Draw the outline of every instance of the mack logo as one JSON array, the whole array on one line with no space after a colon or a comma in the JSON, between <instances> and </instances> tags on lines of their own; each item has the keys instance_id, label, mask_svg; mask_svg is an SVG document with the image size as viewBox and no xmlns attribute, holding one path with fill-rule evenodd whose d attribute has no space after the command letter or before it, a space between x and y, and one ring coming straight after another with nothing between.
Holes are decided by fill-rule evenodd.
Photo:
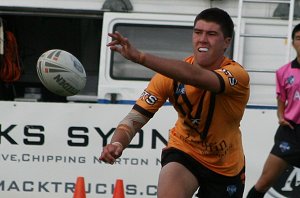
<instances>
[{"instance_id":1,"label":"mack logo","mask_svg":"<svg viewBox=\"0 0 300 198\"><path fill-rule=\"evenodd\" d=\"M286 170L280 177L270 190L268 193L274 197L278 197L278 194L283 196L286 197L290 197L294 198L299 197L300 193L300 169L292 166L289 166Z\"/></svg>"}]
</instances>

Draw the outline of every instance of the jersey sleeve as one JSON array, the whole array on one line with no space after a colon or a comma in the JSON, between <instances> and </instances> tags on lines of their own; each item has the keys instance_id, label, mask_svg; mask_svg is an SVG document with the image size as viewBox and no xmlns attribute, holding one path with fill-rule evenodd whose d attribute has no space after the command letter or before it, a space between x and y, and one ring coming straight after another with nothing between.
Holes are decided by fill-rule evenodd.
<instances>
[{"instance_id":1,"label":"jersey sleeve","mask_svg":"<svg viewBox=\"0 0 300 198\"><path fill-rule=\"evenodd\" d=\"M249 90L249 83L250 79L248 74L243 67L238 64L234 62L232 62L232 63L225 66L220 69L216 70L215 71L215 72L219 77L221 85L221 92L225 93L226 94L241 94L245 93L245 90Z\"/></svg>"},{"instance_id":2,"label":"jersey sleeve","mask_svg":"<svg viewBox=\"0 0 300 198\"><path fill-rule=\"evenodd\" d=\"M214 71L219 75L219 79L224 82L224 88L223 92L219 93L217 99L218 97L218 105L222 105L224 109L233 120L237 120L239 122L242 117L245 110L246 105L249 99L250 93L250 79L248 74L246 70L240 65L233 61L227 64L219 69Z\"/></svg>"},{"instance_id":3,"label":"jersey sleeve","mask_svg":"<svg viewBox=\"0 0 300 198\"><path fill-rule=\"evenodd\" d=\"M157 73L152 78L147 87L143 92L136 102L133 108L134 109L142 114L147 117L152 118L153 116L158 110L168 99L168 97L173 86L173 80L162 75Z\"/></svg>"}]
</instances>

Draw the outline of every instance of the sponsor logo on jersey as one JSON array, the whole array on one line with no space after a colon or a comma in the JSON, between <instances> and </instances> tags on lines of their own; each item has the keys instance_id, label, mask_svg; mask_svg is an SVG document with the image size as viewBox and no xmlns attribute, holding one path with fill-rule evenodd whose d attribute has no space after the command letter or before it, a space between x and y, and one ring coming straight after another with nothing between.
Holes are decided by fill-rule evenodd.
<instances>
[{"instance_id":1,"label":"sponsor logo on jersey","mask_svg":"<svg viewBox=\"0 0 300 198\"><path fill-rule=\"evenodd\" d=\"M222 72L226 75L231 77L234 76L230 73L231 72L225 69L221 69Z\"/></svg>"},{"instance_id":2,"label":"sponsor logo on jersey","mask_svg":"<svg viewBox=\"0 0 300 198\"><path fill-rule=\"evenodd\" d=\"M200 123L200 119L193 118L195 119L191 119L192 124L198 126Z\"/></svg>"},{"instance_id":3,"label":"sponsor logo on jersey","mask_svg":"<svg viewBox=\"0 0 300 198\"><path fill-rule=\"evenodd\" d=\"M296 101L300 100L300 92L297 90L296 89L293 100Z\"/></svg>"},{"instance_id":4,"label":"sponsor logo on jersey","mask_svg":"<svg viewBox=\"0 0 300 198\"><path fill-rule=\"evenodd\" d=\"M221 69L222 72L227 76L228 76L228 80L230 85L233 86L237 84L238 82L233 76L230 71L229 71L225 69Z\"/></svg>"},{"instance_id":5,"label":"sponsor logo on jersey","mask_svg":"<svg viewBox=\"0 0 300 198\"><path fill-rule=\"evenodd\" d=\"M230 197L235 193L237 192L237 187L234 185L231 185L227 186L227 191Z\"/></svg>"},{"instance_id":6,"label":"sponsor logo on jersey","mask_svg":"<svg viewBox=\"0 0 300 198\"><path fill-rule=\"evenodd\" d=\"M294 83L295 79L293 75L292 75L287 78L286 83L290 85Z\"/></svg>"},{"instance_id":7,"label":"sponsor logo on jersey","mask_svg":"<svg viewBox=\"0 0 300 198\"><path fill-rule=\"evenodd\" d=\"M180 83L177 88L176 90L176 94L179 95L185 94L186 93L185 89L184 84L182 84Z\"/></svg>"},{"instance_id":8,"label":"sponsor logo on jersey","mask_svg":"<svg viewBox=\"0 0 300 198\"><path fill-rule=\"evenodd\" d=\"M279 146L279 147L282 153L283 151L283 153L290 150L290 146L288 142L281 142Z\"/></svg>"},{"instance_id":9,"label":"sponsor logo on jersey","mask_svg":"<svg viewBox=\"0 0 300 198\"><path fill-rule=\"evenodd\" d=\"M229 80L229 84L232 86L233 86L237 84L237 80L233 77L229 77L228 80Z\"/></svg>"},{"instance_id":10,"label":"sponsor logo on jersey","mask_svg":"<svg viewBox=\"0 0 300 198\"><path fill-rule=\"evenodd\" d=\"M157 101L158 100L157 97L144 90L145 91L141 94L140 99L144 101L148 104L150 105L154 105Z\"/></svg>"}]
</instances>

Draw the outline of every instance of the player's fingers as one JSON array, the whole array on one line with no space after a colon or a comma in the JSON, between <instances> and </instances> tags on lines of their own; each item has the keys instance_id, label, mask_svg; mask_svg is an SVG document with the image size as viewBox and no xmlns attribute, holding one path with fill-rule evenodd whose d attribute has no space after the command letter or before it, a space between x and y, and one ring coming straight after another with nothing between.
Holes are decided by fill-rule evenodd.
<instances>
[{"instance_id":1,"label":"player's fingers","mask_svg":"<svg viewBox=\"0 0 300 198\"><path fill-rule=\"evenodd\" d=\"M122 34L117 31L116 32L115 30L114 35L116 39L121 41L122 40L125 38L121 35Z\"/></svg>"},{"instance_id":2,"label":"player's fingers","mask_svg":"<svg viewBox=\"0 0 300 198\"><path fill-rule=\"evenodd\" d=\"M113 158L109 158L105 157L106 158L101 161L104 161L105 163L114 164L114 162L117 160Z\"/></svg>"},{"instance_id":3,"label":"player's fingers","mask_svg":"<svg viewBox=\"0 0 300 198\"><path fill-rule=\"evenodd\" d=\"M119 44L120 42L118 40L114 40L110 42L106 45L109 46L114 46Z\"/></svg>"},{"instance_id":4,"label":"player's fingers","mask_svg":"<svg viewBox=\"0 0 300 198\"><path fill-rule=\"evenodd\" d=\"M285 120L281 120L283 121L279 121L279 124L283 126L287 126L291 128L293 131L294 129L293 125L289 122Z\"/></svg>"},{"instance_id":5,"label":"player's fingers","mask_svg":"<svg viewBox=\"0 0 300 198\"><path fill-rule=\"evenodd\" d=\"M117 41L117 42L121 43L123 39L123 37L120 33L116 31L117 32L112 33L108 33L108 36L112 38L113 41Z\"/></svg>"},{"instance_id":6,"label":"player's fingers","mask_svg":"<svg viewBox=\"0 0 300 198\"><path fill-rule=\"evenodd\" d=\"M120 54L121 51L119 47L115 46L110 46L110 48L109 46L110 50L119 52Z\"/></svg>"},{"instance_id":7,"label":"player's fingers","mask_svg":"<svg viewBox=\"0 0 300 198\"><path fill-rule=\"evenodd\" d=\"M114 163L116 159L112 156L110 155L104 155L102 156L98 159L107 163L112 164Z\"/></svg>"},{"instance_id":8,"label":"player's fingers","mask_svg":"<svg viewBox=\"0 0 300 198\"><path fill-rule=\"evenodd\" d=\"M116 158L120 157L123 151L123 148L121 147L117 147L117 148L114 153L114 154Z\"/></svg>"},{"instance_id":9,"label":"player's fingers","mask_svg":"<svg viewBox=\"0 0 300 198\"><path fill-rule=\"evenodd\" d=\"M293 131L294 129L294 128L288 121L288 125Z\"/></svg>"},{"instance_id":10,"label":"player's fingers","mask_svg":"<svg viewBox=\"0 0 300 198\"><path fill-rule=\"evenodd\" d=\"M130 44L128 38L124 37L117 31L116 31L113 36L114 39L118 41L118 44L122 46L123 47L125 46L130 47Z\"/></svg>"},{"instance_id":11,"label":"player's fingers","mask_svg":"<svg viewBox=\"0 0 300 198\"><path fill-rule=\"evenodd\" d=\"M118 36L119 37L116 33L108 33L108 36L112 38L114 40L118 40Z\"/></svg>"},{"instance_id":12,"label":"player's fingers","mask_svg":"<svg viewBox=\"0 0 300 198\"><path fill-rule=\"evenodd\" d=\"M113 164L114 163L116 159L114 155L114 151L115 152L112 148L109 147L111 146L108 146L104 147L100 157L99 159L107 163Z\"/></svg>"}]
</instances>

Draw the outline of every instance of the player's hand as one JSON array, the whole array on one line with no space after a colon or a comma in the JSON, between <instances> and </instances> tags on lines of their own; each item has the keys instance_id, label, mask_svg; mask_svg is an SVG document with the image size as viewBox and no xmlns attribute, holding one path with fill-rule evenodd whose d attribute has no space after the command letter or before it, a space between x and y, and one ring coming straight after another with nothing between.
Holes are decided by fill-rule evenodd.
<instances>
[{"instance_id":1,"label":"player's hand","mask_svg":"<svg viewBox=\"0 0 300 198\"><path fill-rule=\"evenodd\" d=\"M277 122L281 125L284 126L289 126L293 131L294 129L294 128L288 121L284 119L281 119Z\"/></svg>"},{"instance_id":2,"label":"player's hand","mask_svg":"<svg viewBox=\"0 0 300 198\"><path fill-rule=\"evenodd\" d=\"M141 63L141 55L142 53L132 46L128 39L129 38L124 37L118 32L117 31L113 33L108 33L108 36L112 38L112 41L107 44L108 47L113 51L115 51L119 53L124 57L127 59L137 63Z\"/></svg>"},{"instance_id":3,"label":"player's hand","mask_svg":"<svg viewBox=\"0 0 300 198\"><path fill-rule=\"evenodd\" d=\"M104 147L100 157L99 156L99 160L103 161L107 163L114 164L114 163L118 157L119 158L122 155L123 149L122 145L116 144L109 144Z\"/></svg>"}]
</instances>

